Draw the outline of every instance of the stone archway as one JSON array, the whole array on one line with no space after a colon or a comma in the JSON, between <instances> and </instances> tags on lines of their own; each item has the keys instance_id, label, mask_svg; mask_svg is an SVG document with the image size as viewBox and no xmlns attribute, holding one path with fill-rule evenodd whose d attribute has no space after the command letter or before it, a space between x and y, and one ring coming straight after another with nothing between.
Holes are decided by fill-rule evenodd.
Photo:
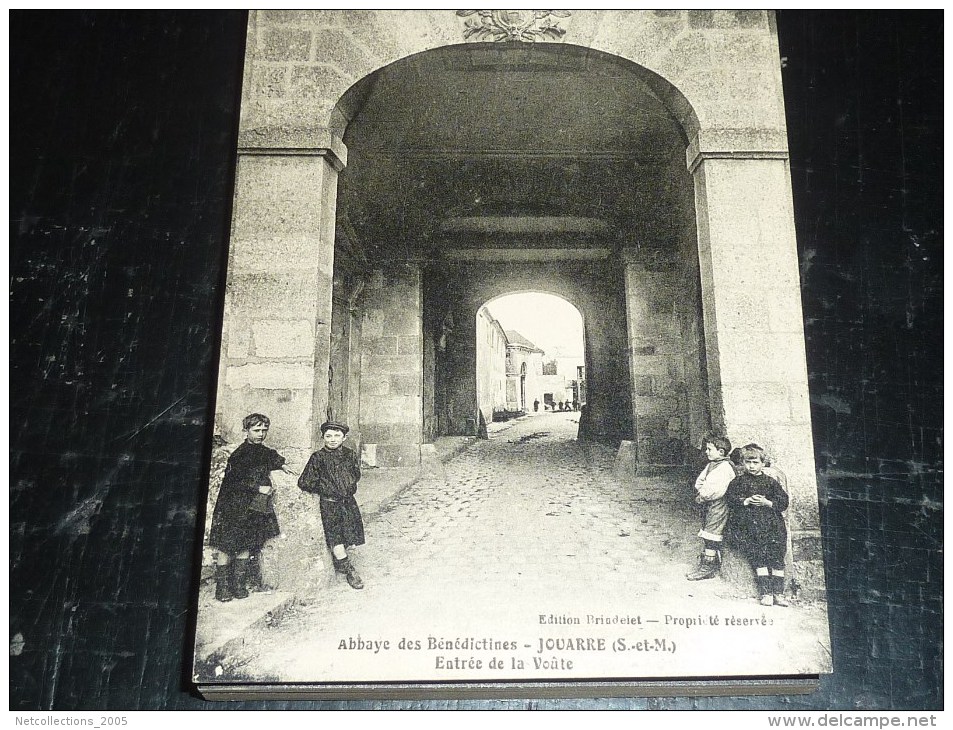
<instances>
[{"instance_id":1,"label":"stone archway","mask_svg":"<svg viewBox=\"0 0 953 730\"><path fill-rule=\"evenodd\" d=\"M447 374L454 412L459 417L450 423L449 433L466 433L467 421L476 406L476 352L473 344L476 340L475 317L482 304L508 293L519 291L536 291L554 295L572 304L579 312L584 323L584 345L587 381L587 408L580 424L579 439L604 442L614 445L630 437L633 430L623 277L611 261L551 261L518 264L511 262L481 262L479 266L457 265L442 273L425 296L425 304L430 299L446 302L452 307L455 321L460 323L456 332L458 346Z\"/></svg>"},{"instance_id":2,"label":"stone archway","mask_svg":"<svg viewBox=\"0 0 953 730\"><path fill-rule=\"evenodd\" d=\"M501 416L507 421L519 413L538 413L553 401L565 401L577 407L584 403L585 339L585 319L579 309L571 301L550 292L523 289L509 291L485 301L476 312L476 373L478 406L485 422L489 423Z\"/></svg>"},{"instance_id":3,"label":"stone archway","mask_svg":"<svg viewBox=\"0 0 953 730\"><path fill-rule=\"evenodd\" d=\"M418 360L416 337L424 364L422 395L398 363L369 356L365 372L375 378L375 413L388 414L389 423L374 421L366 436L385 464L407 463L415 446L440 434L473 434L478 428L470 324L476 302L462 303L472 289L492 289L495 281L522 275L521 286L561 277L570 296L587 298L592 328L589 407L583 432L597 440L615 442L636 438L645 463L685 463L685 445L699 438L710 423L700 364L700 301L691 178L684 165L685 130L646 80L649 75L606 55L568 46L534 47L518 44L499 48L480 45L438 48L392 64L351 87L340 104L353 113L345 137L351 161L339 180L338 250L347 257L351 237L362 241L369 268L379 267L392 297L374 285L364 290L375 331L363 349ZM653 345L633 350L627 317ZM432 343L445 339L447 318L454 323L451 351ZM420 326L406 319L411 301L420 302ZM419 394L423 404L422 430L411 399ZM382 321L402 324L380 341ZM599 120L587 118L587 109L603 103ZM669 443L682 443L682 453L673 455ZM398 383L400 389L383 390L380 382ZM423 431L416 445L406 435ZM447 367L449 381L444 385L440 375ZM579 161L581 147L591 159Z\"/></svg>"},{"instance_id":4,"label":"stone archway","mask_svg":"<svg viewBox=\"0 0 953 730\"><path fill-rule=\"evenodd\" d=\"M491 63L526 46L540 48L525 68L541 77L553 57L618 71L646 98L655 98L660 113L681 130L693 213L690 238L680 229L675 242L695 248L696 256L677 255L679 280L700 282L686 301L670 289L672 262L652 231L636 231L609 246L611 265L621 277L630 428L643 448L644 426L662 428L652 417L652 374L675 374L693 357L704 364L699 376L686 385L687 398L702 402L713 426L726 430L734 440L765 442L790 476L794 558L807 576L800 582L820 587L817 504L784 118L773 15L762 11L574 11L568 16L541 17L526 25L521 15L465 17L451 11L254 11L250 17L217 412L226 432L251 404L283 414L272 428L275 441L303 460L329 407L343 408L348 397L332 403L334 376L332 345L338 326L361 339L363 351L392 348L423 364L426 338L414 322L393 336L377 332L367 304L382 317L390 298L422 302L424 285L416 246L397 266L355 277L369 264L359 246L348 246L348 230L361 222L337 217L338 176L347 165L348 151L342 139L371 97L379 71L448 47L466 49L472 63ZM409 423L425 434L422 386L415 397L395 392L406 415L417 398L416 421L389 422L396 401L379 403L376 418L361 418L384 434L405 430ZM475 217L462 210L442 233L496 235L502 231L473 229ZM364 307L362 322L335 320L333 301L357 303ZM695 352L666 353L665 344L688 335L704 342ZM670 299L678 308L661 328L659 318L644 315ZM600 237L599 224L574 217L575 233ZM691 406L683 428L691 432L705 419ZM536 215L535 234L546 235L552 216ZM378 385L396 383L384 369L376 374ZM413 449L395 443L395 452L413 460ZM406 163L397 149L390 162L397 168ZM362 389L369 371L361 361ZM350 254L351 269L339 264Z\"/></svg>"}]
</instances>

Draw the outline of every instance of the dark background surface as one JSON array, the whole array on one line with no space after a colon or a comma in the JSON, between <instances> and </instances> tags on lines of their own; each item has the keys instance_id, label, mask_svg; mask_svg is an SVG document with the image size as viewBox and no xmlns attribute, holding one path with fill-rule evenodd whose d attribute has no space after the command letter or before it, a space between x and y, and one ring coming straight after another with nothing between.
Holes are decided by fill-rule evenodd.
<instances>
[{"instance_id":1,"label":"dark background surface","mask_svg":"<svg viewBox=\"0 0 953 730\"><path fill-rule=\"evenodd\" d=\"M10 497L10 709L200 709L396 707L411 703L207 703L188 691L189 619L204 482L227 241L246 18L243 12L11 12ZM802 697L412 703L416 707L517 708L942 709L942 19L942 12L783 12L778 19L786 99L835 669L814 695Z\"/></svg>"}]
</instances>

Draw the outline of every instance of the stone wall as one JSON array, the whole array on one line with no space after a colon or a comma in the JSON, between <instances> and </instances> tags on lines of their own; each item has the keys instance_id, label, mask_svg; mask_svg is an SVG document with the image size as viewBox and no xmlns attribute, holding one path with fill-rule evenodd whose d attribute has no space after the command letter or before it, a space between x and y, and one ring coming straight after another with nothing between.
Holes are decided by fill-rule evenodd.
<instances>
[{"instance_id":1,"label":"stone wall","mask_svg":"<svg viewBox=\"0 0 953 730\"><path fill-rule=\"evenodd\" d=\"M686 421L685 384L682 368L684 341L679 331L675 311L676 301L683 293L671 271L650 268L632 256L625 262L626 294L631 360L633 413L638 460L640 464L680 464L684 462L685 429Z\"/></svg>"},{"instance_id":2,"label":"stone wall","mask_svg":"<svg viewBox=\"0 0 953 730\"><path fill-rule=\"evenodd\" d=\"M236 175L235 205L228 266L219 385L216 412L220 431L228 441L240 440L240 418L254 410L272 416L271 441L297 451L303 456L310 451L315 429L315 413L320 425L327 403L327 364L331 314L333 251L331 243L337 175L323 156L288 156L240 155ZM318 352L323 352L324 367L316 366Z\"/></svg>"},{"instance_id":3,"label":"stone wall","mask_svg":"<svg viewBox=\"0 0 953 730\"><path fill-rule=\"evenodd\" d=\"M483 417L484 423L492 423L494 412L503 410L507 407L506 390L506 340L505 335L499 323L486 308L481 308L477 314L477 327L476 331L477 343L477 383L478 405Z\"/></svg>"},{"instance_id":4,"label":"stone wall","mask_svg":"<svg viewBox=\"0 0 953 730\"><path fill-rule=\"evenodd\" d=\"M350 428L348 439L352 448L359 449L362 442L360 415L361 357L363 349L362 336L362 318L359 308L359 303L365 282L363 277L355 275L352 268L347 266L346 258L336 252L333 292L328 380L328 406L326 417L331 420L348 424Z\"/></svg>"},{"instance_id":5,"label":"stone wall","mask_svg":"<svg viewBox=\"0 0 953 730\"><path fill-rule=\"evenodd\" d=\"M704 149L786 149L776 36L771 12L756 10L576 10L565 22L565 43L589 48L632 61L650 72L646 77ZM375 70L413 54L447 45L464 43L464 20L451 10L382 11L366 10L263 10L251 12L246 58L242 124L247 141L298 147L324 129L341 134L353 110L338 103L352 85Z\"/></svg>"},{"instance_id":6,"label":"stone wall","mask_svg":"<svg viewBox=\"0 0 953 730\"><path fill-rule=\"evenodd\" d=\"M797 258L787 162L776 159L705 159L696 167L696 196L699 224L699 245L709 387L711 395L713 425L728 434L736 443L756 442L767 448L788 476L792 500L788 516L793 528L794 556L808 572L820 557L817 496Z\"/></svg>"},{"instance_id":7,"label":"stone wall","mask_svg":"<svg viewBox=\"0 0 953 730\"><path fill-rule=\"evenodd\" d=\"M538 350L534 350L524 345L510 342L507 346L506 369L507 384L506 399L506 409L512 411L531 410L533 401L541 398L541 388L539 377L542 367L541 362L542 354Z\"/></svg>"},{"instance_id":8,"label":"stone wall","mask_svg":"<svg viewBox=\"0 0 953 730\"><path fill-rule=\"evenodd\" d=\"M361 428L365 458L372 466L389 467L416 467L420 461L420 446L423 429L422 403L423 393L423 348L421 276L419 267L412 263L374 270L363 291L362 353L361 358Z\"/></svg>"},{"instance_id":9,"label":"stone wall","mask_svg":"<svg viewBox=\"0 0 953 730\"><path fill-rule=\"evenodd\" d=\"M786 153L775 37L771 14L761 11L626 11L576 11L565 21L565 41L634 62L634 70L682 122L690 145L686 155L699 179L720 160L724 171L746 158L780 164ZM347 156L336 141L353 111L346 89L374 70L420 51L464 42L463 21L452 11L260 11L251 13L242 117L241 146L255 150L336 149L339 157ZM679 373L692 354L639 355L652 346L632 343L628 357L639 360L639 381L628 384L645 427L639 437L645 450L661 459L674 441L688 437L689 424L704 421L697 405L687 410L688 385ZM735 391L725 396L718 358L708 358L709 401L720 414L728 397L733 410L746 408ZM788 203L787 180L774 178L757 204ZM255 371L236 372L229 364L225 371L225 383L251 385ZM607 405L599 402L600 388L591 389L590 410L608 414ZM299 208L291 194L278 205L285 212ZM673 421L662 413L674 410L692 415ZM590 337L590 349L604 346L601 339ZM235 210L255 213L255 206L238 205ZM698 226L701 237L711 229L707 222ZM692 380L695 394L702 386L701 379ZM457 419L462 424L474 417L468 414ZM306 392L297 386L293 392L300 397ZM794 441L803 447L803 433ZM319 386L311 396L320 400ZM320 355L314 369L322 370ZM680 318L690 326L692 317ZM612 348L603 354L613 359ZM226 393L225 408L232 406Z\"/></svg>"}]
</instances>

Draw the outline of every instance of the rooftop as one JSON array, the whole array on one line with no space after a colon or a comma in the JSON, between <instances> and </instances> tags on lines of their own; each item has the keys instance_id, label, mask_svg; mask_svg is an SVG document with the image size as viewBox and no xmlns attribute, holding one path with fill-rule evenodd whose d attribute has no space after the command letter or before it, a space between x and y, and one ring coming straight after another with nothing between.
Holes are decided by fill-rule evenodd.
<instances>
[{"instance_id":1,"label":"rooftop","mask_svg":"<svg viewBox=\"0 0 953 730\"><path fill-rule=\"evenodd\" d=\"M505 330L505 334L509 345L511 345L538 352L543 353L544 351L515 330Z\"/></svg>"}]
</instances>

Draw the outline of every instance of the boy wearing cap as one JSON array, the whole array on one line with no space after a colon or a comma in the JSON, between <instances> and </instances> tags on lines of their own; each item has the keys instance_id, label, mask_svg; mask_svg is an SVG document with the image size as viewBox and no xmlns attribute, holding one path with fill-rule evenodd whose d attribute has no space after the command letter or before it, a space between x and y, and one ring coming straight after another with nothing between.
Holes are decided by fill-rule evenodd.
<instances>
[{"instance_id":1,"label":"boy wearing cap","mask_svg":"<svg viewBox=\"0 0 953 730\"><path fill-rule=\"evenodd\" d=\"M323 447L312 454L298 481L298 485L303 491L320 495L320 507L326 542L331 551L335 571L345 575L348 583L352 588L361 589L364 585L346 552L346 548L364 544L364 529L361 514L354 496L361 476L359 458L355 452L343 445L349 429L346 424L328 421L321 425L324 443Z\"/></svg>"}]
</instances>

